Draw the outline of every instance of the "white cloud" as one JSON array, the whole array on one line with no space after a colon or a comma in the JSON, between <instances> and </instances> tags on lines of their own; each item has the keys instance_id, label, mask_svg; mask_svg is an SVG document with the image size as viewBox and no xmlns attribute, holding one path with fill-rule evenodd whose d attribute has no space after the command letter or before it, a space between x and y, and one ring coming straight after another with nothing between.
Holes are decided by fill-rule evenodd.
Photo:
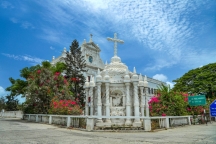
<instances>
[{"instance_id":1,"label":"white cloud","mask_svg":"<svg viewBox=\"0 0 216 144\"><path fill-rule=\"evenodd\" d=\"M6 96L6 95L10 93L6 91L5 90L1 85L0 87L0 97L2 96Z\"/></svg>"},{"instance_id":2,"label":"white cloud","mask_svg":"<svg viewBox=\"0 0 216 144\"><path fill-rule=\"evenodd\" d=\"M18 23L18 20L15 18L10 18L10 20L14 23Z\"/></svg>"},{"instance_id":3,"label":"white cloud","mask_svg":"<svg viewBox=\"0 0 216 144\"><path fill-rule=\"evenodd\" d=\"M176 64L183 63L183 65L189 62L193 64L197 63L199 54L194 52L203 49L200 47L188 47L188 43L192 42L195 36L202 35L202 33L206 32L207 26L203 21L191 21L191 15L196 15L200 8L209 5L207 1L184 1L178 0L174 2L166 1L154 1L132 0L95 0L75 1L62 0L62 1L49 2L48 0L46 6L41 0L36 2L45 8L47 13L43 13L44 18L52 24L57 26L61 25L62 27L70 25L71 28L66 31L62 30L48 28L44 28L44 34L40 37L49 41L63 43L62 40L66 41L65 38L67 39L66 33L70 30L70 35L74 35L77 33L84 35L91 33L99 37L104 33L104 29L111 32L117 32L122 35L124 39L133 39L137 40L145 46L145 50L139 53L149 52L153 53L151 63L145 69L145 71L149 70L154 71L162 69L166 67L170 67ZM192 55L197 56L196 59L191 58L186 59ZM213 59L208 59L207 63ZM202 28L202 31L196 30ZM106 49L106 45L102 47ZM211 52L211 56L214 57L214 56Z\"/></svg>"},{"instance_id":4,"label":"white cloud","mask_svg":"<svg viewBox=\"0 0 216 144\"><path fill-rule=\"evenodd\" d=\"M43 61L45 61L43 59L35 57L28 55L16 55L3 53L1 54L10 58L12 58L16 60L19 60L28 61L34 64L39 64Z\"/></svg>"},{"instance_id":5,"label":"white cloud","mask_svg":"<svg viewBox=\"0 0 216 144\"><path fill-rule=\"evenodd\" d=\"M170 86L171 90L173 88L175 84L171 82L167 81L166 84Z\"/></svg>"},{"instance_id":6,"label":"white cloud","mask_svg":"<svg viewBox=\"0 0 216 144\"><path fill-rule=\"evenodd\" d=\"M153 80L154 79L165 82L167 81L167 77L165 75L161 74L157 74L153 76Z\"/></svg>"},{"instance_id":7,"label":"white cloud","mask_svg":"<svg viewBox=\"0 0 216 144\"><path fill-rule=\"evenodd\" d=\"M14 7L10 2L6 1L2 1L1 3L1 7L6 8L14 8Z\"/></svg>"},{"instance_id":8,"label":"white cloud","mask_svg":"<svg viewBox=\"0 0 216 144\"><path fill-rule=\"evenodd\" d=\"M34 29L36 27L32 26L34 25L29 22L25 21L21 23L21 27L25 29L30 29L28 28Z\"/></svg>"},{"instance_id":9,"label":"white cloud","mask_svg":"<svg viewBox=\"0 0 216 144\"><path fill-rule=\"evenodd\" d=\"M19 20L16 18L12 17L11 19L10 17L10 21L16 24L20 24L21 27L25 29L34 29L35 28L33 24L27 21L23 21Z\"/></svg>"},{"instance_id":10,"label":"white cloud","mask_svg":"<svg viewBox=\"0 0 216 144\"><path fill-rule=\"evenodd\" d=\"M161 81L166 82L167 85L170 85L170 88L173 88L174 87L174 83L168 81L167 75L166 77L164 74L157 74L153 76L153 80L154 79Z\"/></svg>"},{"instance_id":11,"label":"white cloud","mask_svg":"<svg viewBox=\"0 0 216 144\"><path fill-rule=\"evenodd\" d=\"M51 46L50 47L51 50L55 50L55 48Z\"/></svg>"}]
</instances>

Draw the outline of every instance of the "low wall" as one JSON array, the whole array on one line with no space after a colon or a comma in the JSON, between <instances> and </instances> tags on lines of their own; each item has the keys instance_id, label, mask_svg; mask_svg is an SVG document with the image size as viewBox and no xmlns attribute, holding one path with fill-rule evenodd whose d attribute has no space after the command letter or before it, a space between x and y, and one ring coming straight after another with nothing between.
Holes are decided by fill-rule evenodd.
<instances>
[{"instance_id":1,"label":"low wall","mask_svg":"<svg viewBox=\"0 0 216 144\"><path fill-rule=\"evenodd\" d=\"M80 115L76 116L72 115L55 115L37 114L25 114L23 118L26 120L34 122L39 122L41 123L54 124L69 127L84 128L88 130L89 131L94 130L96 125L95 126L95 121L98 119L108 119L106 118L113 119L135 119L138 117L130 116L131 117L123 116L99 116L101 117L95 116L88 116ZM159 128L169 128L175 125L191 125L190 116L168 116L164 117L160 116L162 117L139 117L137 118L141 119L142 125L141 127L144 128L144 131L151 131L152 129L151 124L153 120L156 120L158 122ZM107 126L108 125L104 125L101 127L111 127L111 125Z\"/></svg>"},{"instance_id":2,"label":"low wall","mask_svg":"<svg viewBox=\"0 0 216 144\"><path fill-rule=\"evenodd\" d=\"M5 112L1 112L0 115L1 117L10 118L23 118L23 112L21 111L3 111Z\"/></svg>"}]
</instances>

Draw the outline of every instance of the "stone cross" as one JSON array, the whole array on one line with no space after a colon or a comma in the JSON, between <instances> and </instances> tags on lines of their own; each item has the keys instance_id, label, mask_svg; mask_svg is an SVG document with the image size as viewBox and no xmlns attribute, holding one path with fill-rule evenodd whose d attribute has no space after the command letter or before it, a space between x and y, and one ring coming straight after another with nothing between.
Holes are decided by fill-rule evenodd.
<instances>
[{"instance_id":1,"label":"stone cross","mask_svg":"<svg viewBox=\"0 0 216 144\"><path fill-rule=\"evenodd\" d=\"M107 40L109 41L113 41L114 43L114 56L117 56L117 43L124 43L124 41L119 39L117 39L117 33L114 33L114 38L109 38L108 36Z\"/></svg>"}]
</instances>

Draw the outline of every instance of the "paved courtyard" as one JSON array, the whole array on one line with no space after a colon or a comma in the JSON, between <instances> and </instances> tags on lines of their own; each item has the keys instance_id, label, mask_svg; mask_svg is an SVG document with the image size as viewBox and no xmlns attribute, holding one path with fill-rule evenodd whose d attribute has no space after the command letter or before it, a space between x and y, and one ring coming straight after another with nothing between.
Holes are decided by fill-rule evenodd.
<instances>
[{"instance_id":1,"label":"paved courtyard","mask_svg":"<svg viewBox=\"0 0 216 144\"><path fill-rule=\"evenodd\" d=\"M109 144L109 143L114 144L133 144L131 143L138 144L153 144L162 143L166 144L168 143L172 144L176 143L201 144L216 144L216 122L207 125L184 126L171 129L154 132L132 132L128 133L118 132L89 132L56 127L56 126L45 124L33 123L22 120L16 119L10 119L0 118L0 144L26 144L24 143L38 144L42 143L44 144L48 143L53 144L63 143L64 144Z\"/></svg>"}]
</instances>

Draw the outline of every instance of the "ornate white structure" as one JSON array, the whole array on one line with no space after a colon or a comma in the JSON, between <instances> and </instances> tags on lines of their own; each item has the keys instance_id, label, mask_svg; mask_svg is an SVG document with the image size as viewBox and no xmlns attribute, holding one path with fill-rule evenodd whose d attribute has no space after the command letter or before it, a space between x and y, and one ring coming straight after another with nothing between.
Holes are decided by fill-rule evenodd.
<instances>
[{"instance_id":1,"label":"ornate white structure","mask_svg":"<svg viewBox=\"0 0 216 144\"><path fill-rule=\"evenodd\" d=\"M100 49L92 40L92 34L89 42L84 41L81 47L84 56L87 62L87 66L88 72L84 75L86 75L85 91L86 95L86 100L85 115L109 116L128 116L126 117L135 116L137 117L142 116L149 116L148 101L153 94L159 84L164 83L157 80L151 79L141 75L137 75L135 67L132 73L124 63L122 63L120 57L117 56L117 43L125 43L121 40L117 39L117 34L115 33L113 38L106 38L110 41L114 41L114 55L111 59L110 63L104 65L99 55ZM131 118L123 119L113 119L108 118L104 119L99 118L96 122L97 126L125 125L131 125L135 127L140 127L142 124L140 118L130 119ZM63 61L62 57L65 57L66 48L58 59L53 59L52 63L54 64L59 61Z\"/></svg>"}]
</instances>

